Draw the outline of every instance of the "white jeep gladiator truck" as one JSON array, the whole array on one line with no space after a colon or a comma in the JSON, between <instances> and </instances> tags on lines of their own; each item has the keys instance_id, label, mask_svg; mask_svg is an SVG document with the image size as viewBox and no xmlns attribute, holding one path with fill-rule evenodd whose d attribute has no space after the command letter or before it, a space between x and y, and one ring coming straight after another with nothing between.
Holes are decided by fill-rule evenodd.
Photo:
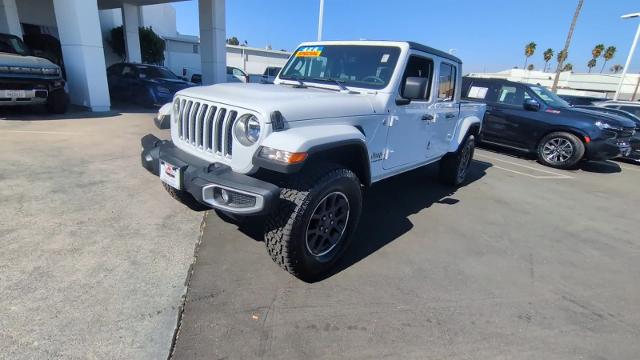
<instances>
[{"instance_id":1,"label":"white jeep gladiator truck","mask_svg":"<svg viewBox=\"0 0 640 360\"><path fill-rule=\"evenodd\" d=\"M370 41L328 41L302 44L293 54L272 84L222 84L184 89L175 95L170 116L171 140L161 140L150 134L142 138L142 165L159 177L170 194L182 202L204 204L226 217L265 216L264 239L268 253L278 265L303 280L314 281L329 272L347 246L358 224L363 202L363 190L381 180L439 161L440 178L449 185L458 186L464 182L474 151L475 141L481 129L485 108L483 104L461 102L461 60L449 54L414 42Z\"/></svg>"}]
</instances>

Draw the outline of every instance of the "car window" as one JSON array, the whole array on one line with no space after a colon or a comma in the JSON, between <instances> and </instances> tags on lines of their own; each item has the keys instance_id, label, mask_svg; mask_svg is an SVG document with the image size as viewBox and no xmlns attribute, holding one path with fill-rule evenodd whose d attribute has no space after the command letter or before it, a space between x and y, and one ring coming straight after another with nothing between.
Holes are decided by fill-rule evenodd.
<instances>
[{"instance_id":1,"label":"car window","mask_svg":"<svg viewBox=\"0 0 640 360\"><path fill-rule=\"evenodd\" d=\"M404 96L403 92L404 90L404 83L408 77L419 77L428 79L427 91L423 99L426 100L430 99L430 95L433 73L434 64L432 60L418 56L412 55L409 60L406 67L405 72L403 76L401 91L401 95Z\"/></svg>"},{"instance_id":2,"label":"car window","mask_svg":"<svg viewBox=\"0 0 640 360\"><path fill-rule=\"evenodd\" d=\"M624 105L619 107L620 109L628 112L638 117L640 117L640 106L624 106Z\"/></svg>"},{"instance_id":3,"label":"car window","mask_svg":"<svg viewBox=\"0 0 640 360\"><path fill-rule=\"evenodd\" d=\"M439 78L438 93L438 101L445 102L454 100L456 81L456 69L453 65L445 63L441 63L440 66Z\"/></svg>"},{"instance_id":4,"label":"car window","mask_svg":"<svg viewBox=\"0 0 640 360\"><path fill-rule=\"evenodd\" d=\"M233 73L234 76L244 77L245 75L243 71L239 69L235 68L234 68L232 73Z\"/></svg>"},{"instance_id":5,"label":"car window","mask_svg":"<svg viewBox=\"0 0 640 360\"><path fill-rule=\"evenodd\" d=\"M473 83L469 88L466 97L469 98L475 99L484 100L486 99L489 91L489 87L484 84L479 84Z\"/></svg>"},{"instance_id":6,"label":"car window","mask_svg":"<svg viewBox=\"0 0 640 360\"><path fill-rule=\"evenodd\" d=\"M152 66L136 65L137 72L139 73L141 78L154 79L179 79L174 73L167 69L162 67Z\"/></svg>"},{"instance_id":7,"label":"car window","mask_svg":"<svg viewBox=\"0 0 640 360\"><path fill-rule=\"evenodd\" d=\"M522 106L524 102L524 92L516 86L510 85L504 85L500 88L496 102L500 104L518 106Z\"/></svg>"}]
</instances>

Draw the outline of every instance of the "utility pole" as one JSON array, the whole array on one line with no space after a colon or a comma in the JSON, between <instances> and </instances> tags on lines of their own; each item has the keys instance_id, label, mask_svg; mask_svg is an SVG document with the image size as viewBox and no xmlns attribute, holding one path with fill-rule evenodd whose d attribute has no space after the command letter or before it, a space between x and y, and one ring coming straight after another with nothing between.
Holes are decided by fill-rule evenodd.
<instances>
[{"instance_id":1,"label":"utility pole","mask_svg":"<svg viewBox=\"0 0 640 360\"><path fill-rule=\"evenodd\" d=\"M324 3L324 0L320 0L319 18L318 22L318 26L317 41L321 41L322 39L323 25Z\"/></svg>"},{"instance_id":2,"label":"utility pole","mask_svg":"<svg viewBox=\"0 0 640 360\"><path fill-rule=\"evenodd\" d=\"M638 77L638 82L637 80L636 86L634 90L634 92L631 98L631 100L632 102L635 98L637 94L638 90L640 86L640 74Z\"/></svg>"},{"instance_id":3,"label":"utility pole","mask_svg":"<svg viewBox=\"0 0 640 360\"><path fill-rule=\"evenodd\" d=\"M640 36L640 24L639 22L636 34L632 43L632 45L626 61L620 81L616 92L613 101L618 100L627 73L632 59ZM640 17L640 13L632 13L634 14L629 14L622 16L622 19L627 19L636 18Z\"/></svg>"},{"instance_id":4,"label":"utility pole","mask_svg":"<svg viewBox=\"0 0 640 360\"><path fill-rule=\"evenodd\" d=\"M583 5L583 0L579 0L569 31L565 44L565 45L563 50L564 54L568 54L568 49L569 49L576 23ZM564 64L565 58L561 57L557 67L552 89L553 92L557 92L557 88L561 71Z\"/></svg>"}]
</instances>

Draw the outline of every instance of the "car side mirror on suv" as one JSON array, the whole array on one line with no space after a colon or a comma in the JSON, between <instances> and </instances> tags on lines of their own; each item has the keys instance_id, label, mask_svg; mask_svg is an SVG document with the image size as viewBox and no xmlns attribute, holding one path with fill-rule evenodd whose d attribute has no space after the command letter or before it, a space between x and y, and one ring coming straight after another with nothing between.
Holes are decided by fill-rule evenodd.
<instances>
[{"instance_id":1,"label":"car side mirror on suv","mask_svg":"<svg viewBox=\"0 0 640 360\"><path fill-rule=\"evenodd\" d=\"M418 99L424 99L425 97L428 84L428 79L420 77L407 77L405 81L402 93L402 96L395 100L397 105L404 105L409 104L411 100Z\"/></svg>"},{"instance_id":2,"label":"car side mirror on suv","mask_svg":"<svg viewBox=\"0 0 640 360\"><path fill-rule=\"evenodd\" d=\"M530 111L539 111L540 109L540 103L537 101L533 99L526 99L524 103L524 109Z\"/></svg>"}]
</instances>

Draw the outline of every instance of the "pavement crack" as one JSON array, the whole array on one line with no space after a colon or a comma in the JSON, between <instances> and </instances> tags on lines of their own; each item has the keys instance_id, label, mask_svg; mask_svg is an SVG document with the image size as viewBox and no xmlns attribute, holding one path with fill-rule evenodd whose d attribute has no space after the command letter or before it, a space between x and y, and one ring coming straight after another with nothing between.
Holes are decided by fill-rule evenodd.
<instances>
[{"instance_id":1,"label":"pavement crack","mask_svg":"<svg viewBox=\"0 0 640 360\"><path fill-rule=\"evenodd\" d=\"M206 227L206 218L207 212L204 212L197 241L195 245L193 258L188 270L187 275L184 282L185 290L178 308L178 311L176 325L172 338L168 356L167 359L169 360L173 358L177 341L179 337L185 308L187 301L191 280L194 272L200 246L202 242L204 231Z\"/></svg>"}]
</instances>

